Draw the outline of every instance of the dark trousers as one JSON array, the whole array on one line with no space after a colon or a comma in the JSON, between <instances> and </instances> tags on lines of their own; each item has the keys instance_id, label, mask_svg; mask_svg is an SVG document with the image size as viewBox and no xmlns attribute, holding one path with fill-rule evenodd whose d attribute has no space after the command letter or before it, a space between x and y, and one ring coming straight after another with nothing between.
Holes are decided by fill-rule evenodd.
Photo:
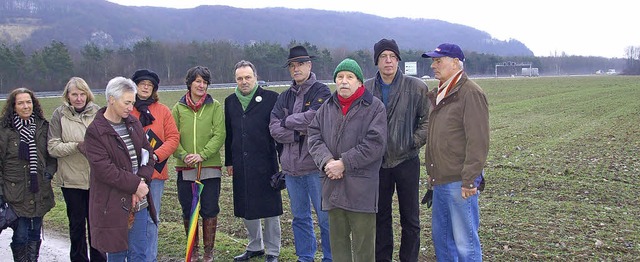
<instances>
[{"instance_id":1,"label":"dark trousers","mask_svg":"<svg viewBox=\"0 0 640 262\"><path fill-rule=\"evenodd\" d=\"M106 261L105 255L93 247L90 247L89 256L87 254L87 238L90 246L91 238L89 227L89 217L88 213L89 207L89 190L69 188L62 188L63 197L65 201L67 214L69 222L70 252L70 261L74 262L79 261Z\"/></svg>"},{"instance_id":2,"label":"dark trousers","mask_svg":"<svg viewBox=\"0 0 640 262\"><path fill-rule=\"evenodd\" d=\"M380 168L380 174L378 212L376 216L376 261L392 261L393 248L392 201L394 193L397 189L400 218L401 232L401 243L399 253L400 261L404 262L408 261L413 262L418 260L420 245L419 204L419 189L420 161L418 156L407 160L392 168Z\"/></svg>"},{"instance_id":3,"label":"dark trousers","mask_svg":"<svg viewBox=\"0 0 640 262\"><path fill-rule=\"evenodd\" d=\"M209 218L216 217L220 211L219 202L221 183L221 178L211 178L209 179L205 179L200 181L204 186L200 196L200 202L201 206L200 215L203 218ZM180 170L177 174L177 188L179 201L181 206L183 219L189 219L191 215L193 197L192 190L193 181L183 180L182 173Z\"/></svg>"}]
</instances>

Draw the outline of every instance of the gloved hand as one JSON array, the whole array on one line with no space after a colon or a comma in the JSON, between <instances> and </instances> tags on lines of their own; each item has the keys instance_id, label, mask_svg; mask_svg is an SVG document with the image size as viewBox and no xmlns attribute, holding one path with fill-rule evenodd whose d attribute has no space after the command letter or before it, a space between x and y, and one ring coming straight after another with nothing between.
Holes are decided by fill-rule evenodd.
<instances>
[{"instance_id":1,"label":"gloved hand","mask_svg":"<svg viewBox=\"0 0 640 262\"><path fill-rule=\"evenodd\" d=\"M48 180L52 180L53 178L53 174L49 174L51 173L45 171L44 176L44 178Z\"/></svg>"},{"instance_id":2,"label":"gloved hand","mask_svg":"<svg viewBox=\"0 0 640 262\"><path fill-rule=\"evenodd\" d=\"M432 205L433 191L432 189L428 189L428 190L425 194L421 201L421 204L427 204L427 208L430 208Z\"/></svg>"}]
</instances>

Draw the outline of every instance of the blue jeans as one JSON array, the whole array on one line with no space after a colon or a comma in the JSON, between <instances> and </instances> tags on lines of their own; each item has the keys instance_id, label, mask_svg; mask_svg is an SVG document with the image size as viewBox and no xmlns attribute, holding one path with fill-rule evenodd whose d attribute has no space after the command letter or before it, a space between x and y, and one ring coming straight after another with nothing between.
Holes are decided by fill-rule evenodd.
<instances>
[{"instance_id":1,"label":"blue jeans","mask_svg":"<svg viewBox=\"0 0 640 262\"><path fill-rule=\"evenodd\" d=\"M292 216L293 214L292 228L294 236L294 242L296 253L299 261L313 261L317 248L316 236L314 230L311 209L311 203L317 215L321 236L321 241L323 253L323 261L332 261L330 244L328 215L326 211L322 211L321 202L321 184L319 172L314 172L301 176L296 176L286 175L285 181L290 200Z\"/></svg>"},{"instance_id":2,"label":"blue jeans","mask_svg":"<svg viewBox=\"0 0 640 262\"><path fill-rule=\"evenodd\" d=\"M122 252L110 253L106 253L107 259L108 262L125 262L127 257L128 251L120 251Z\"/></svg>"},{"instance_id":3,"label":"blue jeans","mask_svg":"<svg viewBox=\"0 0 640 262\"><path fill-rule=\"evenodd\" d=\"M40 241L40 234L42 226L43 217L32 217L34 218L26 217L19 217L14 223L12 228L13 230L12 242L11 244L15 246L20 246L25 245L33 241Z\"/></svg>"},{"instance_id":4,"label":"blue jeans","mask_svg":"<svg viewBox=\"0 0 640 262\"><path fill-rule=\"evenodd\" d=\"M149 193L151 196L156 211L158 224L156 225L153 221L151 216L148 216L147 225L147 238L149 242L147 254L148 254L147 261L152 262L158 261L157 260L158 232L158 228L160 223L160 218L161 198L163 194L165 180L152 179L150 183L150 188Z\"/></svg>"},{"instance_id":5,"label":"blue jeans","mask_svg":"<svg viewBox=\"0 0 640 262\"><path fill-rule=\"evenodd\" d=\"M135 213L133 225L128 234L128 251L126 256L128 261L148 261L150 258L147 253L150 243L147 237L147 222L150 218L149 217L149 213L147 207Z\"/></svg>"},{"instance_id":6,"label":"blue jeans","mask_svg":"<svg viewBox=\"0 0 640 262\"><path fill-rule=\"evenodd\" d=\"M432 213L432 238L436 255L437 261L482 261L482 252L478 233L479 223L479 217L478 194L466 199L462 198L461 191L462 181L434 186Z\"/></svg>"}]
</instances>

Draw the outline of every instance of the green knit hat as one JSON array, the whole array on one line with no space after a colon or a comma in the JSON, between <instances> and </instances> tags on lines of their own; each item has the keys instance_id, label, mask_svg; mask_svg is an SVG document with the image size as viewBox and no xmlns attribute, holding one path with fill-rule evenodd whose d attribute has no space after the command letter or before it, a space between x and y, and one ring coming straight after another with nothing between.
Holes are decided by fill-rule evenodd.
<instances>
[{"instance_id":1,"label":"green knit hat","mask_svg":"<svg viewBox=\"0 0 640 262\"><path fill-rule=\"evenodd\" d=\"M347 58L343 60L343 61L339 63L334 72L333 76L334 82L338 73L338 72L345 71L349 71L355 74L358 79L363 83L364 83L362 70L361 68L355 60L348 58Z\"/></svg>"}]
</instances>

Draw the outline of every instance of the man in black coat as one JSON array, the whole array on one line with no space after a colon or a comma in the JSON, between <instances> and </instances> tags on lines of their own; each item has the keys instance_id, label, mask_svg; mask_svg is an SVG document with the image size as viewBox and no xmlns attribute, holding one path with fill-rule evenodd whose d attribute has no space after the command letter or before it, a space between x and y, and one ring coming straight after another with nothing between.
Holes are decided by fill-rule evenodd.
<instances>
[{"instance_id":1,"label":"man in black coat","mask_svg":"<svg viewBox=\"0 0 640 262\"><path fill-rule=\"evenodd\" d=\"M257 86L257 71L252 63L242 60L235 65L235 77L237 84L235 92L227 97L224 104L226 133L225 152L225 164L228 174L233 177L234 216L243 218L248 233L249 241L245 253L235 257L233 261L249 261L250 258L266 254L266 261L278 261L281 237L280 216L283 212L281 192L270 186L270 177L278 171L276 144L269 131L270 113L278 97L277 93ZM262 231L261 218L265 222L264 235Z\"/></svg>"}]
</instances>

